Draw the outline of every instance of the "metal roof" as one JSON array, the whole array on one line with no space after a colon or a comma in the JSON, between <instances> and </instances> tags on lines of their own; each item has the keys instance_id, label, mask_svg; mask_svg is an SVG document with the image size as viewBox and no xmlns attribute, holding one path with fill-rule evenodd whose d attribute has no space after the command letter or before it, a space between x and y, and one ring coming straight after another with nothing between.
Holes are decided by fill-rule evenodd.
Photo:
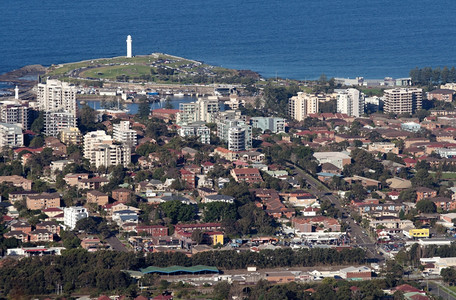
<instances>
[{"instance_id":1,"label":"metal roof","mask_svg":"<svg viewBox=\"0 0 456 300\"><path fill-rule=\"evenodd\" d=\"M153 273L157 273L172 274L182 272L187 273L191 273L193 274L201 272L210 272L219 273L219 271L216 267L212 267L203 265L195 265L197 266L188 267L178 266L174 266L163 268L151 266L148 267L140 270L143 274Z\"/></svg>"}]
</instances>

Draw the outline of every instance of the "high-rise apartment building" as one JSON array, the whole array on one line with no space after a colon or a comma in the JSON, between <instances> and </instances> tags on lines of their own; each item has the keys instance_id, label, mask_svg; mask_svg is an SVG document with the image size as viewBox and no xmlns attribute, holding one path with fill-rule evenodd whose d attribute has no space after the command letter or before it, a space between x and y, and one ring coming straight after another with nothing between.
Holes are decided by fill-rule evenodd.
<instances>
[{"instance_id":1,"label":"high-rise apartment building","mask_svg":"<svg viewBox=\"0 0 456 300\"><path fill-rule=\"evenodd\" d=\"M84 137L84 157L89 159L90 163L95 165L97 168L101 166L122 165L127 166L131 161L131 149L128 145L114 143L112 137L108 135L102 129L97 131L87 133Z\"/></svg>"},{"instance_id":2,"label":"high-rise apartment building","mask_svg":"<svg viewBox=\"0 0 456 300\"><path fill-rule=\"evenodd\" d=\"M62 130L66 128L77 127L77 118L75 113L67 112L63 110L58 111L53 111L45 112L45 135L57 137Z\"/></svg>"},{"instance_id":3,"label":"high-rise apartment building","mask_svg":"<svg viewBox=\"0 0 456 300\"><path fill-rule=\"evenodd\" d=\"M76 87L72 86L65 82L62 82L58 80L54 80L48 79L45 84L40 83L38 86L37 99L40 110L45 111L52 111L63 110L67 112L76 114L77 107L76 102L76 95L77 91Z\"/></svg>"},{"instance_id":4,"label":"high-rise apartment building","mask_svg":"<svg viewBox=\"0 0 456 300\"><path fill-rule=\"evenodd\" d=\"M120 123L116 124L113 125L113 139L118 142L126 145L130 147L131 148L135 147L137 144L137 134L135 130L130 129L130 122L128 121L121 121Z\"/></svg>"},{"instance_id":5,"label":"high-rise apartment building","mask_svg":"<svg viewBox=\"0 0 456 300\"><path fill-rule=\"evenodd\" d=\"M18 125L24 130L29 129L30 125L30 109L28 103L23 104L18 102L12 101L6 101L1 103L0 108L0 122L11 124Z\"/></svg>"},{"instance_id":6,"label":"high-rise apartment building","mask_svg":"<svg viewBox=\"0 0 456 300\"><path fill-rule=\"evenodd\" d=\"M77 110L76 95L77 91L76 87L68 85L70 84L56 80L48 79L45 84L42 83L38 84L37 98L39 111L40 110L45 112L45 134L49 136L57 136L63 128L76 127L76 118Z\"/></svg>"},{"instance_id":7,"label":"high-rise apartment building","mask_svg":"<svg viewBox=\"0 0 456 300\"><path fill-rule=\"evenodd\" d=\"M413 113L417 110L421 109L422 105L422 89L414 88L399 88L395 89L389 89L384 91L384 113L394 113L398 114L409 113Z\"/></svg>"},{"instance_id":8,"label":"high-rise apartment building","mask_svg":"<svg viewBox=\"0 0 456 300\"><path fill-rule=\"evenodd\" d=\"M197 136L200 142L204 144L210 144L210 129L203 123L205 122L196 122L191 124L180 126L182 127L178 129L178 134L182 137L190 137Z\"/></svg>"},{"instance_id":9,"label":"high-rise apartment building","mask_svg":"<svg viewBox=\"0 0 456 300\"><path fill-rule=\"evenodd\" d=\"M220 139L228 143L228 150L235 151L244 151L252 148L252 127L241 120L224 120L217 123L217 134Z\"/></svg>"},{"instance_id":10,"label":"high-rise apartment building","mask_svg":"<svg viewBox=\"0 0 456 300\"><path fill-rule=\"evenodd\" d=\"M16 147L20 147L24 145L24 141L21 127L20 127L16 125L4 123L0 123L0 148L8 147L11 148Z\"/></svg>"},{"instance_id":11,"label":"high-rise apartment building","mask_svg":"<svg viewBox=\"0 0 456 300\"><path fill-rule=\"evenodd\" d=\"M358 117L364 113L364 96L359 90L352 88L342 90L337 91L337 112L346 114L352 116Z\"/></svg>"},{"instance_id":12,"label":"high-rise apartment building","mask_svg":"<svg viewBox=\"0 0 456 300\"><path fill-rule=\"evenodd\" d=\"M318 113L319 105L319 100L316 95L306 94L300 91L297 96L294 96L289 99L289 103L288 112L291 118L299 121L303 121L310 114L314 114Z\"/></svg>"},{"instance_id":13,"label":"high-rise apartment building","mask_svg":"<svg viewBox=\"0 0 456 300\"><path fill-rule=\"evenodd\" d=\"M187 125L198 121L202 121L208 123L214 122L216 116L220 111L220 107L218 99L206 98L199 98L198 101L189 103L181 103L179 106L179 111L176 116L177 124L182 125Z\"/></svg>"}]
</instances>

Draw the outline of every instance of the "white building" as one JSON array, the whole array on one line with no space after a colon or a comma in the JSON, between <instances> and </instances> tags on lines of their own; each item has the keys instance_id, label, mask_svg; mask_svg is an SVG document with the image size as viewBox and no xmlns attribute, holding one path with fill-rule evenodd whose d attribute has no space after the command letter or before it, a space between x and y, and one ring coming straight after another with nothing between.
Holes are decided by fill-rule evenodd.
<instances>
[{"instance_id":1,"label":"white building","mask_svg":"<svg viewBox=\"0 0 456 300\"><path fill-rule=\"evenodd\" d=\"M233 151L244 151L252 148L252 126L248 125L243 121L239 120L224 120L217 123L217 134L219 138L223 141L228 143L228 150Z\"/></svg>"},{"instance_id":2,"label":"white building","mask_svg":"<svg viewBox=\"0 0 456 300\"><path fill-rule=\"evenodd\" d=\"M176 115L176 120L178 125L187 125L198 121L202 121L207 123L211 123L215 121L215 117L220 111L220 106L217 97L211 97L207 98L199 98L198 101L189 103L180 103L179 107L179 111Z\"/></svg>"},{"instance_id":3,"label":"white building","mask_svg":"<svg viewBox=\"0 0 456 300\"><path fill-rule=\"evenodd\" d=\"M131 161L131 147L121 144L117 144L113 143L112 137L108 135L102 129L97 131L87 133L84 137L84 157L90 160L90 163L95 165L97 168L101 166L122 165L127 166Z\"/></svg>"},{"instance_id":4,"label":"white building","mask_svg":"<svg viewBox=\"0 0 456 300\"><path fill-rule=\"evenodd\" d=\"M352 116L358 117L364 113L364 97L359 90L352 88L342 90L337 90L337 112L346 114Z\"/></svg>"},{"instance_id":5,"label":"white building","mask_svg":"<svg viewBox=\"0 0 456 300\"><path fill-rule=\"evenodd\" d=\"M28 103L23 104L15 101L2 101L0 105L0 122L17 125L21 126L25 130L29 129L30 123L30 108Z\"/></svg>"},{"instance_id":6,"label":"white building","mask_svg":"<svg viewBox=\"0 0 456 300\"><path fill-rule=\"evenodd\" d=\"M48 79L45 84L39 83L38 86L37 99L39 107L39 110L48 112L49 111L63 110L67 112L76 114L77 109L76 98L77 89L73 86L70 86L68 83L55 80Z\"/></svg>"},{"instance_id":7,"label":"white building","mask_svg":"<svg viewBox=\"0 0 456 300\"><path fill-rule=\"evenodd\" d=\"M321 164L326 163L330 163L334 165L340 169L343 169L343 166L351 163L351 159L349 155L341 152L315 152L313 156L316 158L320 165Z\"/></svg>"},{"instance_id":8,"label":"white building","mask_svg":"<svg viewBox=\"0 0 456 300\"><path fill-rule=\"evenodd\" d=\"M13 148L14 147L20 147L24 145L24 141L21 127L20 127L16 125L4 123L0 123L0 148L7 147Z\"/></svg>"},{"instance_id":9,"label":"white building","mask_svg":"<svg viewBox=\"0 0 456 300\"><path fill-rule=\"evenodd\" d=\"M77 92L76 87L68 85L70 84L56 80L48 79L45 84L39 83L37 95L38 105L38 109L45 112L45 134L49 136L57 136L60 131L64 128L73 127L77 127L77 118L76 120L77 111L76 94Z\"/></svg>"},{"instance_id":10,"label":"white building","mask_svg":"<svg viewBox=\"0 0 456 300\"><path fill-rule=\"evenodd\" d=\"M178 129L178 134L182 137L191 137L195 136L199 137L199 141L204 144L210 144L210 130L206 125L205 127L204 122L196 122L191 124L180 126L182 127Z\"/></svg>"},{"instance_id":11,"label":"white building","mask_svg":"<svg viewBox=\"0 0 456 300\"><path fill-rule=\"evenodd\" d=\"M80 220L88 217L89 215L87 209L83 207L78 207L74 206L72 207L65 207L64 210L64 224L65 228L70 230L74 230L76 226L76 223Z\"/></svg>"},{"instance_id":12,"label":"white building","mask_svg":"<svg viewBox=\"0 0 456 300\"><path fill-rule=\"evenodd\" d=\"M72 128L77 127L77 118L75 113L67 112L63 110L58 111L53 111L45 112L45 135L57 137L61 131L67 128Z\"/></svg>"},{"instance_id":13,"label":"white building","mask_svg":"<svg viewBox=\"0 0 456 300\"><path fill-rule=\"evenodd\" d=\"M136 146L137 144L137 134L135 130L130 129L130 122L128 121L121 121L120 123L116 124L113 125L113 139L116 141L126 145L132 148Z\"/></svg>"},{"instance_id":14,"label":"white building","mask_svg":"<svg viewBox=\"0 0 456 300\"><path fill-rule=\"evenodd\" d=\"M89 163L96 165L94 166L98 168L102 166L109 166L122 165L126 168L131 162L131 148L125 145L113 144L103 144L96 146L92 152L92 156Z\"/></svg>"},{"instance_id":15,"label":"white building","mask_svg":"<svg viewBox=\"0 0 456 300\"><path fill-rule=\"evenodd\" d=\"M263 132L269 129L272 133L285 132L285 119L283 118L271 117L253 117L250 119L253 128L260 128Z\"/></svg>"},{"instance_id":16,"label":"white building","mask_svg":"<svg viewBox=\"0 0 456 300\"><path fill-rule=\"evenodd\" d=\"M314 114L318 113L319 105L319 101L318 96L304 93L300 91L297 96L294 96L289 99L289 103L288 112L291 118L299 121L303 121L310 114Z\"/></svg>"},{"instance_id":17,"label":"white building","mask_svg":"<svg viewBox=\"0 0 456 300\"><path fill-rule=\"evenodd\" d=\"M394 113L398 114L409 113L413 113L417 110L421 109L422 105L422 89L414 88L399 88L395 89L384 90L384 113Z\"/></svg>"}]
</instances>

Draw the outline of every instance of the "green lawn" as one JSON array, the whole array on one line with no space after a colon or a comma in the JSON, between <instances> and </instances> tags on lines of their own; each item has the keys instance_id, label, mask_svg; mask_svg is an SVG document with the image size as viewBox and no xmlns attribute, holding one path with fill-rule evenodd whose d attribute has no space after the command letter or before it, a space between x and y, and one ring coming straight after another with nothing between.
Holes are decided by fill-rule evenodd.
<instances>
[{"instance_id":1,"label":"green lawn","mask_svg":"<svg viewBox=\"0 0 456 300\"><path fill-rule=\"evenodd\" d=\"M146 65L135 64L133 65L125 65L107 66L96 68L89 69L85 71L81 72L80 77L90 78L111 79L116 79L117 76L124 75L132 77L138 77L141 75L150 75L151 67Z\"/></svg>"}]
</instances>

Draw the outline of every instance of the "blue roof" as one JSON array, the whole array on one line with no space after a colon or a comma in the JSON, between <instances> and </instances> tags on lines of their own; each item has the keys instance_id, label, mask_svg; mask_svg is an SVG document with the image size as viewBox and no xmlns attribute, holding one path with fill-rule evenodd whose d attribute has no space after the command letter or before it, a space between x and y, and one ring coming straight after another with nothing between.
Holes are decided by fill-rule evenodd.
<instances>
[{"instance_id":1,"label":"blue roof","mask_svg":"<svg viewBox=\"0 0 456 300\"><path fill-rule=\"evenodd\" d=\"M336 176L338 177L342 177L342 175L330 173L324 172L319 172L321 173L317 173L316 175L326 177L332 177Z\"/></svg>"}]
</instances>

